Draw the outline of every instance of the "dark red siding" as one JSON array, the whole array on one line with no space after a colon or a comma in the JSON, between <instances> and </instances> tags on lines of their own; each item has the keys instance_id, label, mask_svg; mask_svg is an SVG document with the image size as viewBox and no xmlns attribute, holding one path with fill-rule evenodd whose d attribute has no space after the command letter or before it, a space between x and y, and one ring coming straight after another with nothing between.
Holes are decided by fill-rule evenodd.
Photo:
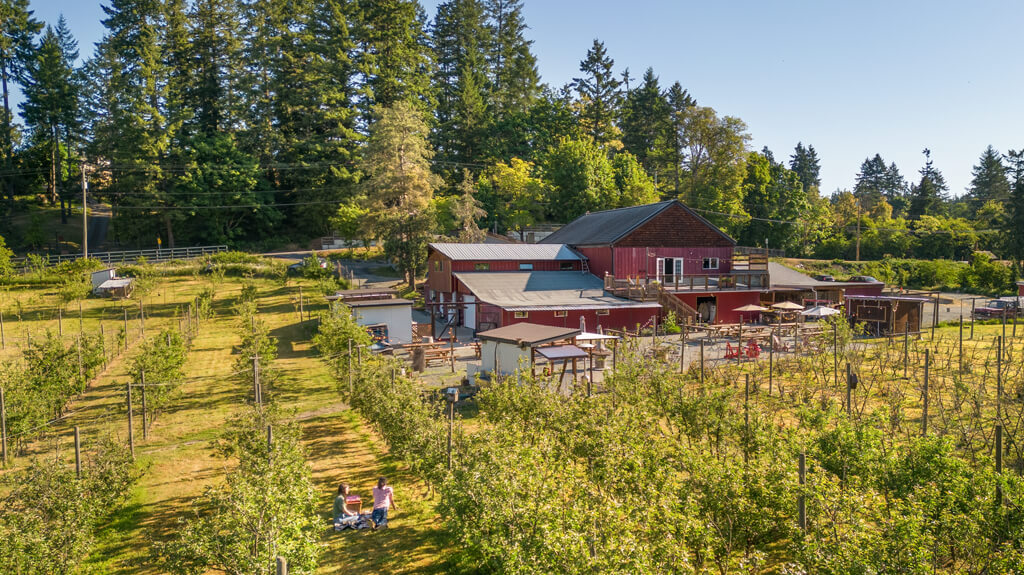
<instances>
[{"instance_id":1,"label":"dark red siding","mask_svg":"<svg viewBox=\"0 0 1024 575\"><path fill-rule=\"evenodd\" d=\"M613 256L614 248L606 247L577 248L576 250L588 258L588 266L590 273L602 279L606 273L613 273Z\"/></svg>"},{"instance_id":2,"label":"dark red siding","mask_svg":"<svg viewBox=\"0 0 1024 575\"><path fill-rule=\"evenodd\" d=\"M540 261L527 260L515 261L509 261L501 260L497 261L485 260L478 261L458 261L452 262L452 272L486 271L496 272L503 271L562 271L561 264L566 263L572 265L571 270L580 270L580 264L579 260L557 261L546 260ZM533 264L533 270L520 270L519 264ZM488 263L488 270L476 270L476 264Z\"/></svg>"},{"instance_id":3,"label":"dark red siding","mask_svg":"<svg viewBox=\"0 0 1024 575\"><path fill-rule=\"evenodd\" d=\"M735 243L709 224L678 205L672 205L615 243L616 247L713 247L732 248Z\"/></svg>"},{"instance_id":4,"label":"dark red siding","mask_svg":"<svg viewBox=\"0 0 1024 575\"><path fill-rule=\"evenodd\" d=\"M844 291L845 295L856 295L879 296L881 295L885 284L866 284L862 287L859 286L855 287L847 287Z\"/></svg>"},{"instance_id":5,"label":"dark red siding","mask_svg":"<svg viewBox=\"0 0 1024 575\"><path fill-rule=\"evenodd\" d=\"M684 258L683 276L716 275L730 272L732 267L732 247L649 247L615 247L614 252L614 275L619 278L623 278L631 276L656 276L656 258L669 257ZM703 270L703 261L705 257L719 257L719 265L717 269Z\"/></svg>"},{"instance_id":6,"label":"dark red siding","mask_svg":"<svg viewBox=\"0 0 1024 575\"><path fill-rule=\"evenodd\" d=\"M556 317L554 311L530 311L527 318L515 318L513 311L502 310L502 326L523 322L562 327L575 328L580 328L580 318L584 317L587 331L595 331L599 325L605 329L635 329L637 324L645 325L650 322L652 317L662 310L655 308L611 308L608 315L598 316L596 310L567 310L567 317Z\"/></svg>"},{"instance_id":7,"label":"dark red siding","mask_svg":"<svg viewBox=\"0 0 1024 575\"><path fill-rule=\"evenodd\" d=\"M716 316L715 323L739 323L742 314L744 321L755 319L757 314L746 313L733 311L735 309L750 304L760 305L760 292L733 292L722 291L698 294L677 294L677 297L692 308L697 309L697 298L714 296L716 300Z\"/></svg>"}]
</instances>

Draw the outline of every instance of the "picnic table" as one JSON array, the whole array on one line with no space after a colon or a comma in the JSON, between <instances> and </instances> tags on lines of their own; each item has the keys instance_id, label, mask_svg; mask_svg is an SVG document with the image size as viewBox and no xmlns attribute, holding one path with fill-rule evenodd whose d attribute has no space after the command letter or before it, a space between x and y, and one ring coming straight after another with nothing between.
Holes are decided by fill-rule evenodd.
<instances>
[{"instance_id":1,"label":"picnic table","mask_svg":"<svg viewBox=\"0 0 1024 575\"><path fill-rule=\"evenodd\" d=\"M453 350L449 347L436 347L434 348L427 348L425 351L425 360L428 365L432 362L435 362L444 365L452 361Z\"/></svg>"}]
</instances>

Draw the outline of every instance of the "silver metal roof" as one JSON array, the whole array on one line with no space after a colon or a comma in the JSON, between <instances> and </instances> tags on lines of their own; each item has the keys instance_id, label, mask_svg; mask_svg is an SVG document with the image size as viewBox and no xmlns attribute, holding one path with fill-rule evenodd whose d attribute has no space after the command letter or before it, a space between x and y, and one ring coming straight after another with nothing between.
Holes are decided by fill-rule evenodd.
<instances>
[{"instance_id":1,"label":"silver metal roof","mask_svg":"<svg viewBox=\"0 0 1024 575\"><path fill-rule=\"evenodd\" d=\"M475 261L497 260L520 261L534 261L549 260L578 261L584 259L580 254L564 244L532 244L510 243L505 244L489 243L432 243L429 247L434 250L453 260L460 261L470 260Z\"/></svg>"},{"instance_id":2,"label":"silver metal roof","mask_svg":"<svg viewBox=\"0 0 1024 575\"><path fill-rule=\"evenodd\" d=\"M454 274L481 302L489 303L510 311L545 311L575 309L584 310L622 308L661 308L659 304L652 302L638 302L609 295L604 292L602 281L591 274L572 271L536 271L532 272L458 272Z\"/></svg>"}]
</instances>

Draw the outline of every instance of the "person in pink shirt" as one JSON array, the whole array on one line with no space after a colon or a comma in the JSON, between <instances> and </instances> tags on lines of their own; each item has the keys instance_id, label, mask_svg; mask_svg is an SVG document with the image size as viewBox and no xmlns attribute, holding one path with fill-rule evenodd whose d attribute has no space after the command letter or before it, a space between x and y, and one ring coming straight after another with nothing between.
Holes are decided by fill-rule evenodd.
<instances>
[{"instance_id":1,"label":"person in pink shirt","mask_svg":"<svg viewBox=\"0 0 1024 575\"><path fill-rule=\"evenodd\" d=\"M393 489L387 485L387 481L385 477L380 477L377 482L377 486L372 489L374 501L373 509L371 515L371 520L374 524L373 529L375 530L381 527L387 527L388 521L387 515L389 508L394 508L397 512L398 508L394 501L393 493Z\"/></svg>"}]
</instances>

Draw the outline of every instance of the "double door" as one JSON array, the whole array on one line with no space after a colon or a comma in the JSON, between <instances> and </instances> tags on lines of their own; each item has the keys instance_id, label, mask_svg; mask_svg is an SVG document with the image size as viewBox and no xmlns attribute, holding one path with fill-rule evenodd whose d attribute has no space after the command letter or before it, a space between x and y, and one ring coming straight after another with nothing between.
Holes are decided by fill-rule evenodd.
<instances>
[{"instance_id":1,"label":"double door","mask_svg":"<svg viewBox=\"0 0 1024 575\"><path fill-rule=\"evenodd\" d=\"M664 284L673 284L677 281L681 281L683 276L683 258L657 258L656 263L657 279Z\"/></svg>"}]
</instances>

